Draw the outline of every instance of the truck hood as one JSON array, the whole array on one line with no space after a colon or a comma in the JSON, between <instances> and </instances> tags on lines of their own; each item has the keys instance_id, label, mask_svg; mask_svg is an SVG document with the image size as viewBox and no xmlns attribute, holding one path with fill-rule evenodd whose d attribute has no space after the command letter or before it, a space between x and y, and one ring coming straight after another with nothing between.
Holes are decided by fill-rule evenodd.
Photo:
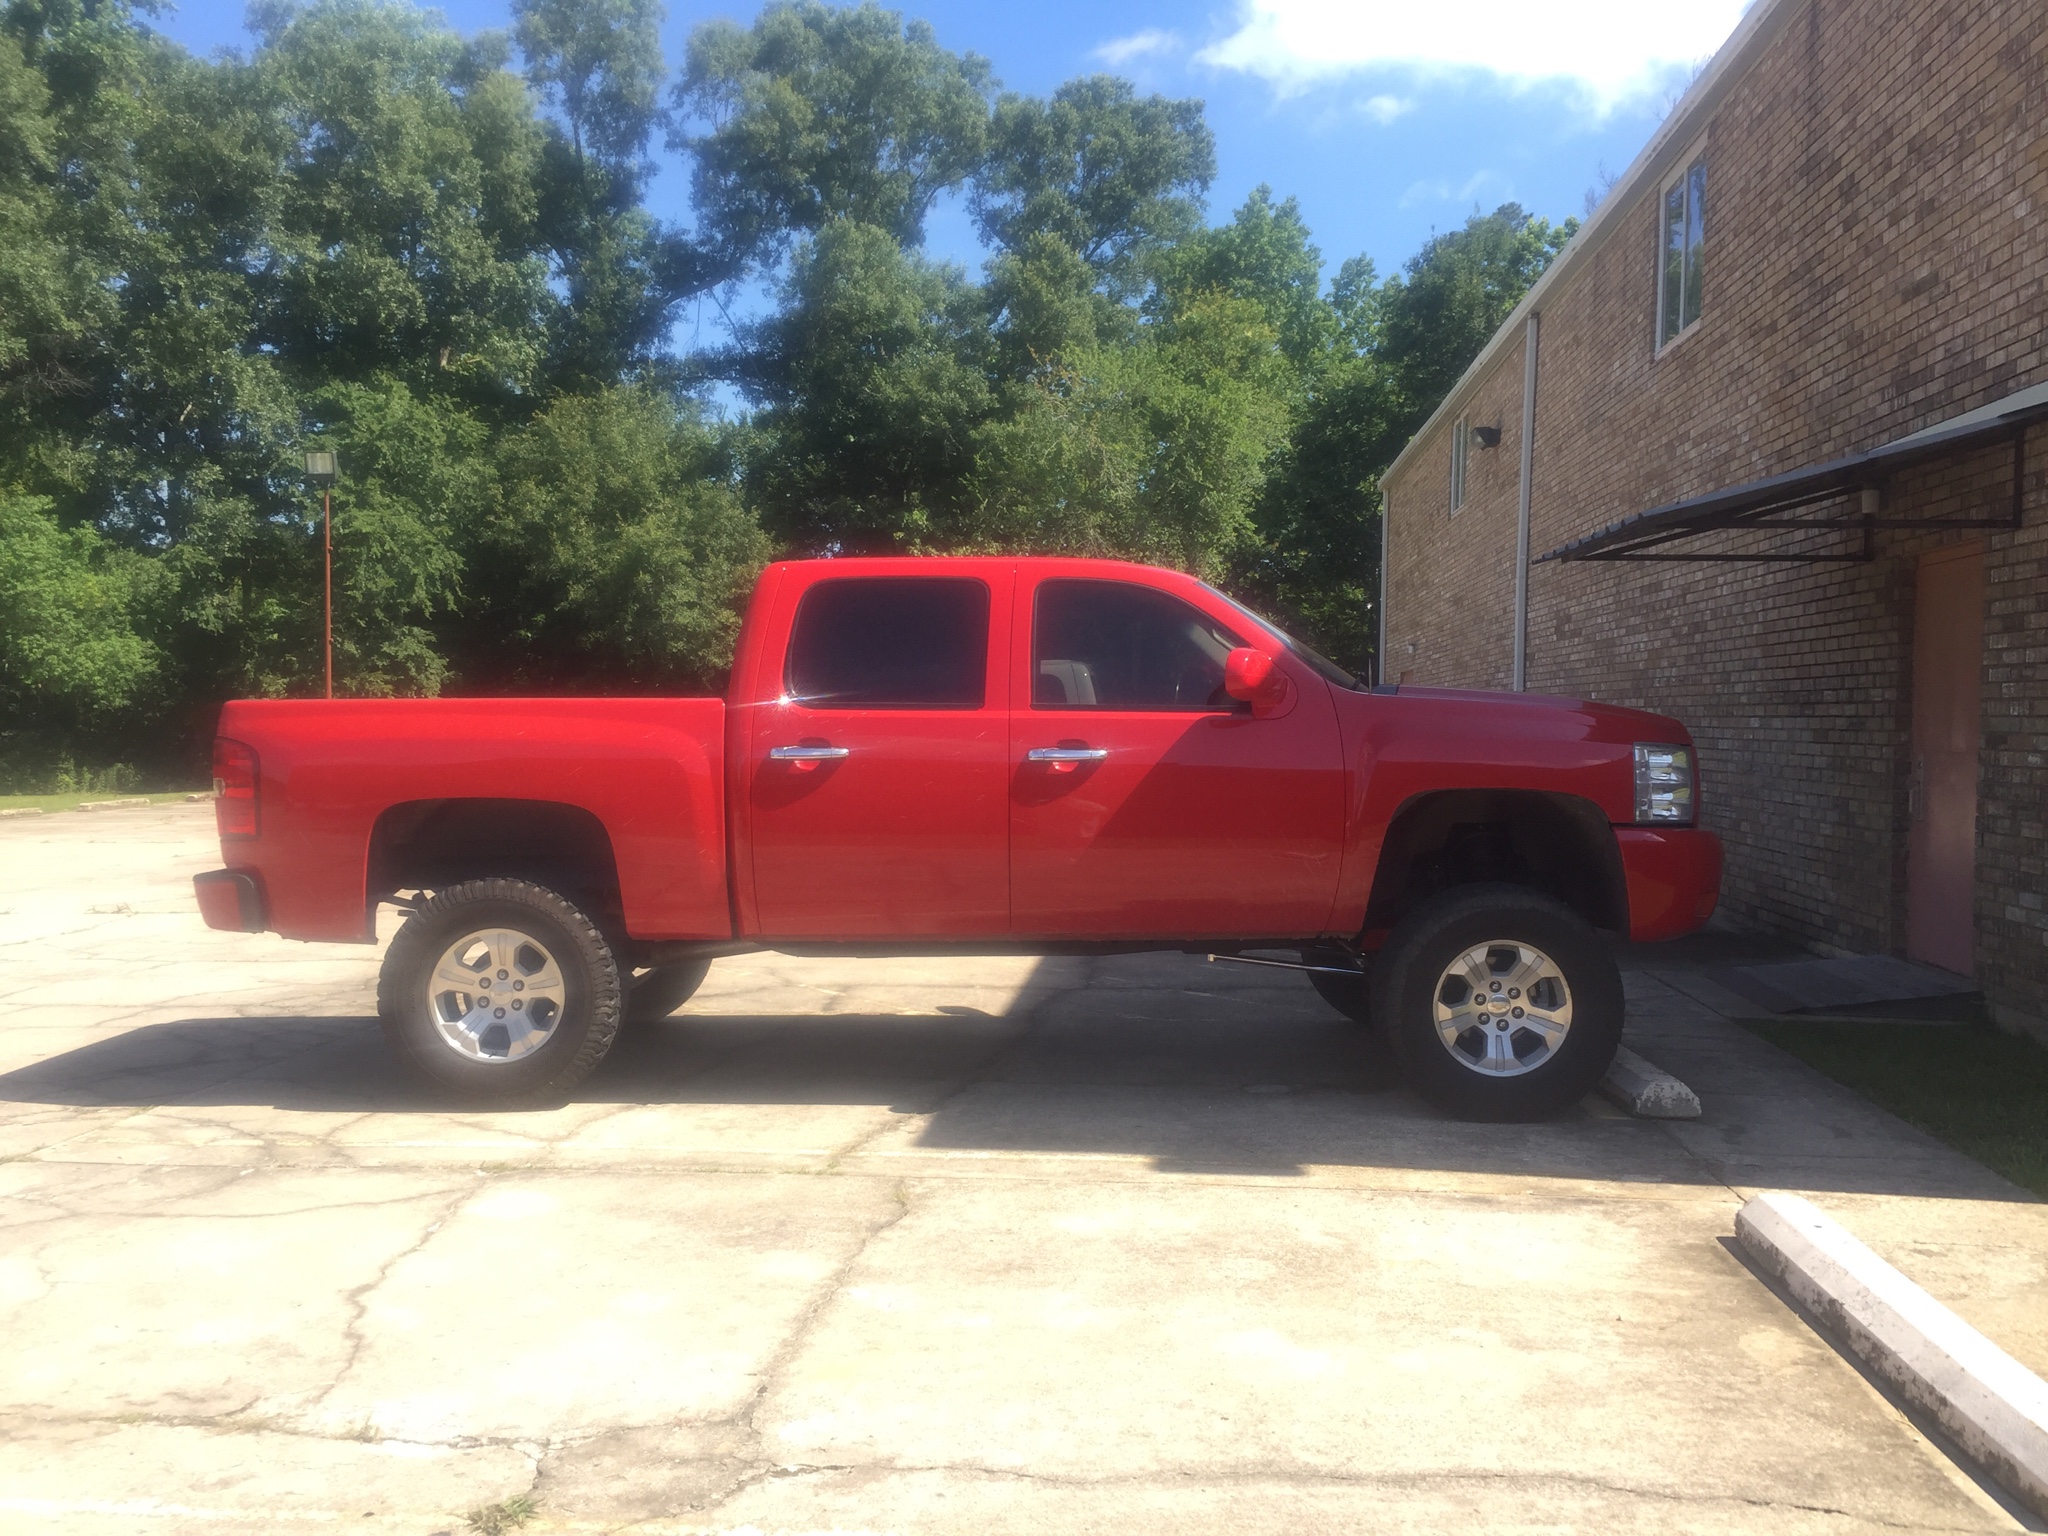
<instances>
[{"instance_id":1,"label":"truck hood","mask_svg":"<svg viewBox=\"0 0 2048 1536\"><path fill-rule=\"evenodd\" d=\"M1680 720L1650 711L1565 696L1503 691L1400 685L1390 696L1417 702L1436 702L1455 707L1517 710L1554 716L1556 724L1577 723L1586 739L1629 743L1645 741L1692 746L1692 737Z\"/></svg>"}]
</instances>

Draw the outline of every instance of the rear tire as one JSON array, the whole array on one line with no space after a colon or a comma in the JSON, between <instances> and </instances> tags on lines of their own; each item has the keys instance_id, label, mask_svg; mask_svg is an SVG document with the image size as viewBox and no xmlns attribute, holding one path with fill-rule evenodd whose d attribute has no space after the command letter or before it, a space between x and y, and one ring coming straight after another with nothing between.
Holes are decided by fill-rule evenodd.
<instances>
[{"instance_id":1,"label":"rear tire","mask_svg":"<svg viewBox=\"0 0 2048 1536\"><path fill-rule=\"evenodd\" d=\"M392 940L379 976L378 1009L386 1037L404 1061L439 1085L469 1100L509 1105L559 1098L587 1076L609 1051L620 1024L620 977L612 952L594 923L564 897L539 885L513 879L485 879L445 888L419 909Z\"/></svg>"},{"instance_id":2,"label":"rear tire","mask_svg":"<svg viewBox=\"0 0 2048 1536\"><path fill-rule=\"evenodd\" d=\"M624 1021L630 1025L652 1024L667 1017L693 996L708 975L711 960L705 959L653 967L632 978L624 1001Z\"/></svg>"},{"instance_id":3,"label":"rear tire","mask_svg":"<svg viewBox=\"0 0 2048 1536\"><path fill-rule=\"evenodd\" d=\"M1471 1120L1524 1121L1546 1118L1584 1098L1606 1070L1619 1044L1625 1010L1619 973L1606 941L1572 910L1547 896L1515 886L1489 885L1455 889L1419 907L1394 930L1374 969L1374 1007L1413 1088L1448 1113Z\"/></svg>"}]
</instances>

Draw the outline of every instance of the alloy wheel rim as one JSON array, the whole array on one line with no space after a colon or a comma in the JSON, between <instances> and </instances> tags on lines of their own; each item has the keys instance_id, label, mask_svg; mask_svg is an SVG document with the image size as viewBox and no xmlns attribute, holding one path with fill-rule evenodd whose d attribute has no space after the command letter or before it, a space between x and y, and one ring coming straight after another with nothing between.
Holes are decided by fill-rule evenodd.
<instances>
[{"instance_id":1,"label":"alloy wheel rim","mask_svg":"<svg viewBox=\"0 0 2048 1536\"><path fill-rule=\"evenodd\" d=\"M1433 1026L1446 1051L1466 1069L1488 1077L1517 1077L1540 1068L1561 1050L1572 1024L1573 1004L1569 986L1557 962L1535 946L1515 940L1497 939L1475 944L1455 957L1442 971L1432 996Z\"/></svg>"},{"instance_id":2,"label":"alloy wheel rim","mask_svg":"<svg viewBox=\"0 0 2048 1536\"><path fill-rule=\"evenodd\" d=\"M432 969L425 990L425 1004L443 1043L462 1058L491 1065L520 1060L546 1044L559 1024L566 1005L566 986L562 969L546 945L525 931L495 926L467 933L446 947Z\"/></svg>"}]
</instances>

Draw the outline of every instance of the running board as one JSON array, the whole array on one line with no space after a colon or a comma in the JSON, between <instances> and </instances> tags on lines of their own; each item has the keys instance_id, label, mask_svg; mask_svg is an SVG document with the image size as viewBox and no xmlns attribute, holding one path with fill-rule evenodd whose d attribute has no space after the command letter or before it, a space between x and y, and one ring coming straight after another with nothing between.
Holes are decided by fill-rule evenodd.
<instances>
[{"instance_id":1,"label":"running board","mask_svg":"<svg viewBox=\"0 0 2048 1536\"><path fill-rule=\"evenodd\" d=\"M1359 968L1329 966L1255 958L1246 956L1210 953L1206 957L1211 964L1225 962L1346 976L1362 979L1365 973Z\"/></svg>"}]
</instances>

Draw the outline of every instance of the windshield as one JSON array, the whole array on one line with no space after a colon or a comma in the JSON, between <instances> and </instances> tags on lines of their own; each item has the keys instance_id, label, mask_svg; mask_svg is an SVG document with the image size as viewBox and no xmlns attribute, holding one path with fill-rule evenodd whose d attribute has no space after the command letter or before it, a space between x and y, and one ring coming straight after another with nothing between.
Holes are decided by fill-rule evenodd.
<instances>
[{"instance_id":1,"label":"windshield","mask_svg":"<svg viewBox=\"0 0 2048 1536\"><path fill-rule=\"evenodd\" d=\"M1371 685L1366 679L1346 669L1231 597L1205 584L1205 589L1229 607L1278 639L1290 650L1326 680L1338 686L1357 691L1369 691Z\"/></svg>"}]
</instances>

